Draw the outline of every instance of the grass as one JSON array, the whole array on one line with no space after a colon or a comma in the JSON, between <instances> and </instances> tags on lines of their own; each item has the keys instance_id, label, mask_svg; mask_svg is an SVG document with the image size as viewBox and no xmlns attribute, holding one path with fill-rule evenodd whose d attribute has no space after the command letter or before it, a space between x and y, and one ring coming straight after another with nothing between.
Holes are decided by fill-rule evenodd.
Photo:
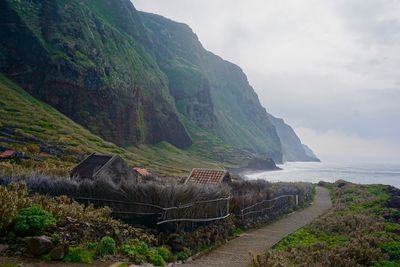
<instances>
[{"instance_id":1,"label":"grass","mask_svg":"<svg viewBox=\"0 0 400 267\"><path fill-rule=\"evenodd\" d=\"M108 154L117 154L127 161L130 166L141 166L147 168L154 173L163 176L186 176L191 168L198 167L215 168L232 167L237 166L246 160L237 150L233 150L216 138L213 139L210 135L194 126L190 128L191 133L195 138L195 142L192 147L187 150L182 150L164 142L154 145L142 145L123 148L106 141L95 135L43 102L37 100L4 76L0 74L0 108L0 127L13 129L17 138L36 138L50 145L62 147L64 152L64 156L39 155L37 144L31 143L18 144L0 140L0 146L22 152L31 157L41 156L42 161L31 160L25 160L20 164L5 162L0 162L0 171L9 174L27 174L33 171L46 174L66 176L79 159L91 153ZM229 156L227 160L223 157L224 153Z\"/></svg>"},{"instance_id":2,"label":"grass","mask_svg":"<svg viewBox=\"0 0 400 267\"><path fill-rule=\"evenodd\" d=\"M400 239L399 235L400 225L396 218L399 207L395 209L388 207L388 201L393 196L388 186L380 185L358 185L341 181L328 185L334 205L331 210L308 225L285 238L264 254L259 256L255 257L252 264L256 267L277 266L399 266L400 258Z\"/></svg>"}]
</instances>

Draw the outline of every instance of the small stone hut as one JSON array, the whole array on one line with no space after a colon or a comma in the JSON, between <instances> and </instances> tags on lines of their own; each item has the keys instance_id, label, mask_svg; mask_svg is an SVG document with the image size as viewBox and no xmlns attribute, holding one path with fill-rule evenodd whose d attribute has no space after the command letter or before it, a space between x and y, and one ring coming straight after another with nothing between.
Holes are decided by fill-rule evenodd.
<instances>
[{"instance_id":1,"label":"small stone hut","mask_svg":"<svg viewBox=\"0 0 400 267\"><path fill-rule=\"evenodd\" d=\"M191 172L187 179L185 180L185 184L190 183L196 184L213 185L218 185L222 183L229 183L233 182L231 176L227 170L210 169L194 168Z\"/></svg>"},{"instance_id":2,"label":"small stone hut","mask_svg":"<svg viewBox=\"0 0 400 267\"><path fill-rule=\"evenodd\" d=\"M92 154L89 156L73 168L70 174L71 178L76 179L97 179L101 177L106 177L112 179L116 183L123 179L130 180L137 180L137 175L135 171L127 165L127 163L120 157L116 155L102 155Z\"/></svg>"}]
</instances>

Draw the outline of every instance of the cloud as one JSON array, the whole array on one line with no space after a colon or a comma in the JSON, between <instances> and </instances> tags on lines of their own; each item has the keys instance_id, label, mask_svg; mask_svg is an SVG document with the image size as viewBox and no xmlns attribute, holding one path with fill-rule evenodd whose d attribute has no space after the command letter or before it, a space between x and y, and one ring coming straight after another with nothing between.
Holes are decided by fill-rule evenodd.
<instances>
[{"instance_id":1,"label":"cloud","mask_svg":"<svg viewBox=\"0 0 400 267\"><path fill-rule=\"evenodd\" d=\"M289 123L297 128L307 128L319 133L340 133L343 140L359 138L365 146L369 141L374 147L380 145L386 149L388 143L396 144L400 142L400 127L399 122L400 113L400 0L311 0L307 1L289 0L272 1L256 0L133 0L138 9L153 12L186 23L191 26L207 49L241 66L246 73L259 96L261 102L270 113L283 118ZM332 149L340 155L340 151L328 146L323 146L327 149ZM376 140L387 140L383 144ZM332 137L325 134L318 137Z\"/></svg>"}]
</instances>

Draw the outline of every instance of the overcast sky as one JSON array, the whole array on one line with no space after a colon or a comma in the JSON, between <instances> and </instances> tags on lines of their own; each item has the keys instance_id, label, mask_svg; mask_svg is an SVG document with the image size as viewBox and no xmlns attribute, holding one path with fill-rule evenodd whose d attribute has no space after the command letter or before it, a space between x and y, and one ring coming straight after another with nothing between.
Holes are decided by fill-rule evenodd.
<instances>
[{"instance_id":1,"label":"overcast sky","mask_svg":"<svg viewBox=\"0 0 400 267\"><path fill-rule=\"evenodd\" d=\"M187 23L199 37L205 48L240 66L248 76L250 82L259 96L261 102L271 114L285 119L296 131L304 143L310 146L323 161L345 161L349 160L365 162L380 161L400 162L400 0L193 0L132 0L137 9L159 14L177 21Z\"/></svg>"}]
</instances>

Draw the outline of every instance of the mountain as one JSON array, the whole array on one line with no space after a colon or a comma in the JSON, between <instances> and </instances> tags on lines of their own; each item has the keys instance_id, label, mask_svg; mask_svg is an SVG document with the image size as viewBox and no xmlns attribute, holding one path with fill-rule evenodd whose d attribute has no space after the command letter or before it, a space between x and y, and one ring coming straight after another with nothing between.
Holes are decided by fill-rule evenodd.
<instances>
[{"instance_id":1,"label":"mountain","mask_svg":"<svg viewBox=\"0 0 400 267\"><path fill-rule=\"evenodd\" d=\"M283 161L286 162L301 161L308 162L306 161L318 162L320 161L312 151L309 147L301 143L301 141L293 129L293 128L286 124L283 119L280 119L270 115L270 119L276 129L282 145Z\"/></svg>"},{"instance_id":2,"label":"mountain","mask_svg":"<svg viewBox=\"0 0 400 267\"><path fill-rule=\"evenodd\" d=\"M279 138L274 127L269 120L267 112L260 103L258 97L249 83L246 76L239 67L222 59L203 48L197 37L187 25L170 20L160 16L141 12L140 14L146 27L150 30L152 40L150 50L154 51L154 55L160 67L168 77L170 91L175 100L178 111L187 117L194 123L200 127L209 129L227 143L236 147L249 149L258 153L264 153L279 163L282 158L281 147Z\"/></svg>"},{"instance_id":3,"label":"mountain","mask_svg":"<svg viewBox=\"0 0 400 267\"><path fill-rule=\"evenodd\" d=\"M238 66L226 61L204 49L197 37L187 25L175 22L157 15L137 11L129 0L28 0L2 0L0 4L0 72L17 84L38 100L46 103L99 137L118 146L134 150L144 146L165 144L186 155L193 155L225 164L238 165L255 156L270 157L279 163L282 159L285 145L269 115L260 103L257 95L249 83L246 76Z\"/></svg>"}]
</instances>

